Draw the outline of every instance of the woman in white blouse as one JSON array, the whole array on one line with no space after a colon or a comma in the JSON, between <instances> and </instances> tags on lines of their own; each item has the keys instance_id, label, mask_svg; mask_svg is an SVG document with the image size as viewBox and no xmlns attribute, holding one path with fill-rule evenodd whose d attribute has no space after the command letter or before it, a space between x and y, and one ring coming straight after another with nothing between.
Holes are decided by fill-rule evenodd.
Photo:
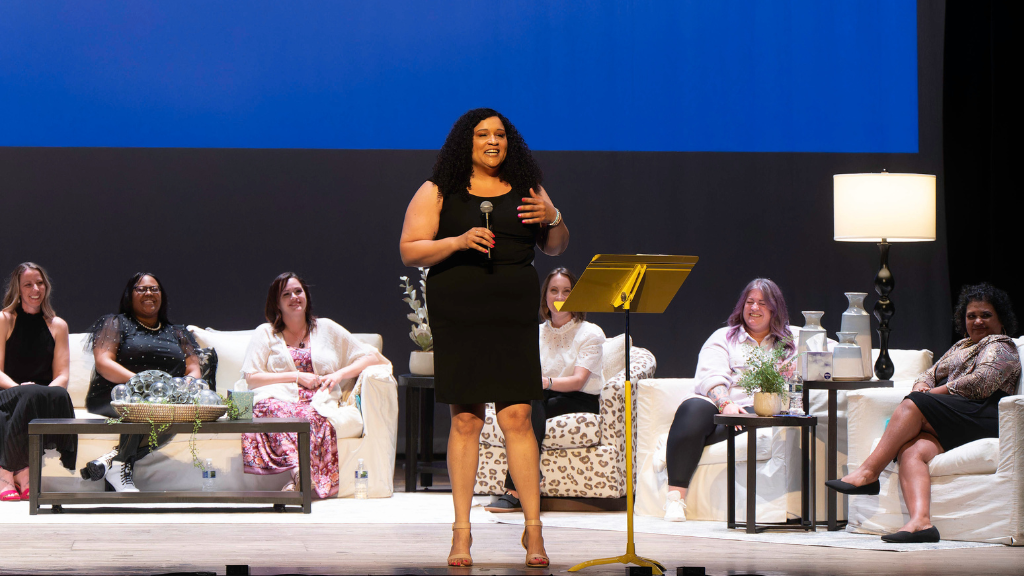
<instances>
[{"instance_id":1,"label":"woman in white blouse","mask_svg":"<svg viewBox=\"0 0 1024 576\"><path fill-rule=\"evenodd\" d=\"M343 405L352 404L350 396L355 380L366 367L389 362L371 346L360 341L334 321L314 316L307 284L294 273L283 273L274 280L268 292L265 313L268 322L256 328L243 362L242 373L250 388L256 389L253 417L298 417L310 421L310 455L312 488L317 497L325 498L337 495L339 483L337 444L337 429L344 417ZM296 491L296 470L298 463L297 433L248 433L242 435L244 472L254 474L274 474L290 471L293 479L282 490Z\"/></svg>"},{"instance_id":2,"label":"woman in white blouse","mask_svg":"<svg viewBox=\"0 0 1024 576\"><path fill-rule=\"evenodd\" d=\"M562 266L551 271L542 283L540 315L544 320L539 329L539 342L544 400L531 402L531 420L538 444L542 444L546 433L548 418L571 413L599 413L599 399L604 383L602 371L602 354L605 335L599 326L585 321L585 312L559 312L553 302L565 301L576 282L576 276ZM522 511L511 476L506 473L505 486L507 493L495 499L485 509L492 512Z\"/></svg>"},{"instance_id":3,"label":"woman in white blouse","mask_svg":"<svg viewBox=\"0 0 1024 576\"><path fill-rule=\"evenodd\" d=\"M747 362L747 356L753 347L770 350L792 334L787 307L780 288L771 279L757 278L746 285L727 322L727 326L715 331L700 350L696 372L696 396L684 401L677 410L668 435L666 457L668 484L665 521L686 521L684 498L705 446L724 441L727 436L727 427L713 423L713 415L752 412L753 400L737 383ZM785 345L789 350L788 357L795 353L796 347L791 338Z\"/></svg>"}]
</instances>

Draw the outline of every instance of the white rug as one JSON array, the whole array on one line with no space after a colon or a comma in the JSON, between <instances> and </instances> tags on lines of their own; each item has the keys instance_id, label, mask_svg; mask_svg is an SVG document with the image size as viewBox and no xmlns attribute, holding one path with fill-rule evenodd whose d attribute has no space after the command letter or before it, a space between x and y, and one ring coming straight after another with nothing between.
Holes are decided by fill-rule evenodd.
<instances>
[{"instance_id":1,"label":"white rug","mask_svg":"<svg viewBox=\"0 0 1024 576\"><path fill-rule=\"evenodd\" d=\"M263 512L195 512L181 511L185 506L171 504L137 505L122 505L95 512L75 512L88 506L65 506L65 514L50 514L47 509L35 516L28 515L28 502L0 502L0 525L18 524L250 524L449 524L455 521L450 493L396 492L392 498L363 500L348 498L313 501L312 514ZM843 532L772 532L750 535L741 530L728 530L724 522L691 521L680 523L668 523L658 518L634 516L635 533L658 534L762 542L875 550L912 551L971 548L998 545L966 542L945 541L935 544L901 545L882 542L878 536ZM546 512L541 515L545 526L553 527L626 532L625 512ZM522 513L494 514L483 511L482 506L490 497L476 497L471 513L471 523L488 523L523 524ZM209 505L208 508L237 508L269 510L270 506L238 505ZM166 512L129 512L132 507Z\"/></svg>"},{"instance_id":2,"label":"white rug","mask_svg":"<svg viewBox=\"0 0 1024 576\"><path fill-rule=\"evenodd\" d=\"M700 521L666 522L659 518L639 516L634 516L634 533L684 536L785 544L836 547L867 550L907 552L927 550L941 550L999 546L994 544L952 541L943 541L933 544L894 544L883 542L879 536L840 531L829 532L820 527L818 532L788 531L763 532L759 534L747 534L744 530L727 528L725 522ZM617 531L626 533L626 512L597 512L587 513L565 512L544 512L541 517L545 527L551 527ZM522 524L524 520L521 513L490 514L498 523Z\"/></svg>"}]
</instances>

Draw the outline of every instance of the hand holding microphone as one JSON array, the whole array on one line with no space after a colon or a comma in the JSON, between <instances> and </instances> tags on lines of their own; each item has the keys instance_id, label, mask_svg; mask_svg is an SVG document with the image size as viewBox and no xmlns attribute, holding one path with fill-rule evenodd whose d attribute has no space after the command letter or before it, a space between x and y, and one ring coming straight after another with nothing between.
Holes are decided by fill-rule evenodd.
<instances>
[{"instance_id":1,"label":"hand holding microphone","mask_svg":"<svg viewBox=\"0 0 1024 576\"><path fill-rule=\"evenodd\" d=\"M484 216L486 229L490 231L489 215L493 210L493 205L490 201L484 200L480 205L480 211ZM488 259L492 258L491 257L490 248L489 246L486 251Z\"/></svg>"}]
</instances>

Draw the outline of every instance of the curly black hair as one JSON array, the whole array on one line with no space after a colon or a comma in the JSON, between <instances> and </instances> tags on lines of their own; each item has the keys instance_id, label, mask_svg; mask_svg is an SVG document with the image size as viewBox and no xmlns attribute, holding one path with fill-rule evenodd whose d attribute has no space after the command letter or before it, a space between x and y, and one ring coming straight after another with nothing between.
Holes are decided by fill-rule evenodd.
<instances>
[{"instance_id":1,"label":"curly black hair","mask_svg":"<svg viewBox=\"0 0 1024 576\"><path fill-rule=\"evenodd\" d=\"M533 158L529 148L518 131L508 119L493 109L480 108L467 111L454 124L438 154L430 181L437 185L440 199L455 193L464 193L470 186L470 179L473 170L472 159L473 136L475 127L486 118L498 117L505 128L507 145L506 156L499 168L498 175L501 180L510 184L513 190L525 191L531 188L535 188L542 183L542 172Z\"/></svg>"},{"instance_id":2,"label":"curly black hair","mask_svg":"<svg viewBox=\"0 0 1024 576\"><path fill-rule=\"evenodd\" d=\"M1000 322L1004 328L1004 333L1012 336L1017 333L1017 321L1013 309L1012 303L1006 292L987 283L983 283L975 285L967 285L962 288L959 295L953 318L954 326L957 334L966 334L966 309L971 302L985 302L992 305Z\"/></svg>"}]
</instances>

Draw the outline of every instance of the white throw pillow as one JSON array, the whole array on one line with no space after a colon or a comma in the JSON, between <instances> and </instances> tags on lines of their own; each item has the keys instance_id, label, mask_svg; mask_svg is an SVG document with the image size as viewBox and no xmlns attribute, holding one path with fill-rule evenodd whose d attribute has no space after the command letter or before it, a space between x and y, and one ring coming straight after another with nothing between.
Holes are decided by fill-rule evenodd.
<instances>
[{"instance_id":1,"label":"white throw pillow","mask_svg":"<svg viewBox=\"0 0 1024 576\"><path fill-rule=\"evenodd\" d=\"M625 359L625 350L624 346L625 338L625 334L621 334L614 337L606 339L603 345L602 354L602 371L606 382L620 372L624 371Z\"/></svg>"},{"instance_id":2,"label":"white throw pillow","mask_svg":"<svg viewBox=\"0 0 1024 576\"><path fill-rule=\"evenodd\" d=\"M895 371L890 380L896 381L905 380L915 380L918 376L933 365L933 353L929 350L924 349L920 350L889 349L889 354L894 366ZM872 349L872 367L877 360L879 353L879 349Z\"/></svg>"}]
</instances>

